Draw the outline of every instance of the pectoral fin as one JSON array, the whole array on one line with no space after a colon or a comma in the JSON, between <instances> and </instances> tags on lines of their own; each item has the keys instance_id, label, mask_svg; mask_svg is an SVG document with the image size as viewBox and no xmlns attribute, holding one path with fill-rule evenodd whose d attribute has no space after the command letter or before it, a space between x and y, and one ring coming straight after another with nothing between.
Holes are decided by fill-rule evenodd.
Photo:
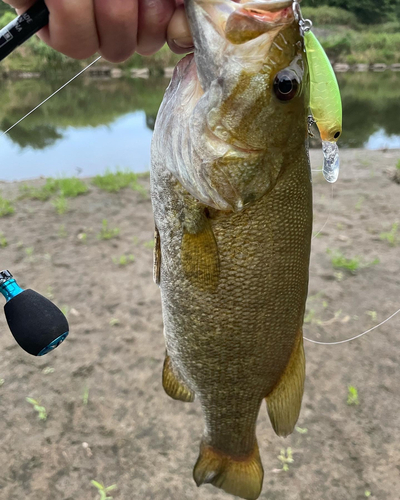
<instances>
[{"instance_id":1,"label":"pectoral fin","mask_svg":"<svg viewBox=\"0 0 400 500\"><path fill-rule=\"evenodd\" d=\"M155 284L159 285L160 283L161 259L161 248L159 231L158 230L156 226L155 230L154 239L154 249L153 272L153 279L155 283Z\"/></svg>"},{"instance_id":2,"label":"pectoral fin","mask_svg":"<svg viewBox=\"0 0 400 500\"><path fill-rule=\"evenodd\" d=\"M273 390L266 398L268 413L273 427L277 435L285 437L292 433L299 416L304 388L305 374L305 361L302 330L301 329L296 339L294 348L288 364L281 378L276 386Z\"/></svg>"},{"instance_id":3,"label":"pectoral fin","mask_svg":"<svg viewBox=\"0 0 400 500\"><path fill-rule=\"evenodd\" d=\"M186 220L183 229L181 252L182 265L185 275L191 282L195 286L204 291L215 291L218 285L220 266L218 248L210 222L202 209L201 213L191 213L191 219Z\"/></svg>"},{"instance_id":4,"label":"pectoral fin","mask_svg":"<svg viewBox=\"0 0 400 500\"><path fill-rule=\"evenodd\" d=\"M170 357L167 355L164 362L162 380L163 386L165 391L172 399L179 400L185 402L193 402L195 398L194 392L189 389L186 385L179 380L172 370L171 361Z\"/></svg>"}]
</instances>

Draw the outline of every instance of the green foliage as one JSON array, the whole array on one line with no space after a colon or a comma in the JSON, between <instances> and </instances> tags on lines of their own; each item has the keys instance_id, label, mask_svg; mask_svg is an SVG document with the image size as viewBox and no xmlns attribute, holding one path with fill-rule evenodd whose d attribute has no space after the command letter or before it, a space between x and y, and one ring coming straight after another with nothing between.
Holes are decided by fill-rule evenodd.
<instances>
[{"instance_id":1,"label":"green foliage","mask_svg":"<svg viewBox=\"0 0 400 500\"><path fill-rule=\"evenodd\" d=\"M303 435L308 433L308 429L307 428L303 428L296 426L295 429L297 433L298 431L298 433Z\"/></svg>"},{"instance_id":2,"label":"green foliage","mask_svg":"<svg viewBox=\"0 0 400 500\"><path fill-rule=\"evenodd\" d=\"M128 265L126 264L134 262L134 255L130 254L129 256L125 255L120 256L119 258L115 257L113 259L114 264L122 267Z\"/></svg>"},{"instance_id":3,"label":"green foliage","mask_svg":"<svg viewBox=\"0 0 400 500\"><path fill-rule=\"evenodd\" d=\"M118 237L120 233L120 229L118 228L111 229L109 228L107 219L103 219L102 224L102 228L98 236L99 239L108 240Z\"/></svg>"},{"instance_id":4,"label":"green foliage","mask_svg":"<svg viewBox=\"0 0 400 500\"><path fill-rule=\"evenodd\" d=\"M68 197L72 198L88 192L88 188L85 183L76 177L70 178L61 178L57 179L51 178L47 178L44 186L38 187L31 186L24 184L20 186L20 193L23 198L34 199L42 201L45 201L51 198L56 193L63 197Z\"/></svg>"},{"instance_id":5,"label":"green foliage","mask_svg":"<svg viewBox=\"0 0 400 500\"><path fill-rule=\"evenodd\" d=\"M0 248L4 248L7 247L8 243L6 238L2 232L0 232Z\"/></svg>"},{"instance_id":6,"label":"green foliage","mask_svg":"<svg viewBox=\"0 0 400 500\"><path fill-rule=\"evenodd\" d=\"M278 457L282 464L282 470L286 472L289 471L289 464L293 463L294 462L292 452L292 450L289 446L286 450L282 448L279 456Z\"/></svg>"},{"instance_id":7,"label":"green foliage","mask_svg":"<svg viewBox=\"0 0 400 500\"><path fill-rule=\"evenodd\" d=\"M143 245L145 248L154 249L155 243L154 239L150 240L146 242L145 241Z\"/></svg>"},{"instance_id":8,"label":"green foliage","mask_svg":"<svg viewBox=\"0 0 400 500\"><path fill-rule=\"evenodd\" d=\"M347 270L354 274L360 267L361 262L358 257L347 259L341 252L337 251L333 253L327 249L327 253L332 255L331 261L334 268Z\"/></svg>"},{"instance_id":9,"label":"green foliage","mask_svg":"<svg viewBox=\"0 0 400 500\"><path fill-rule=\"evenodd\" d=\"M341 8L336 7L322 6L317 7L306 7L302 9L303 16L312 20L313 24L317 27L324 25L342 25L354 27L357 27L359 23L355 14Z\"/></svg>"},{"instance_id":10,"label":"green foliage","mask_svg":"<svg viewBox=\"0 0 400 500\"><path fill-rule=\"evenodd\" d=\"M68 203L65 197L61 195L58 197L53 201L52 200L52 204L55 208L58 214L59 215L63 215L68 209Z\"/></svg>"},{"instance_id":11,"label":"green foliage","mask_svg":"<svg viewBox=\"0 0 400 500\"><path fill-rule=\"evenodd\" d=\"M66 225L61 225L59 228L58 232L58 236L61 238L66 238L68 234L67 233L65 226Z\"/></svg>"},{"instance_id":12,"label":"green foliage","mask_svg":"<svg viewBox=\"0 0 400 500\"><path fill-rule=\"evenodd\" d=\"M358 390L353 386L348 386L348 392L347 401L347 405L359 405L358 392Z\"/></svg>"},{"instance_id":13,"label":"green foliage","mask_svg":"<svg viewBox=\"0 0 400 500\"><path fill-rule=\"evenodd\" d=\"M392 226L391 230L388 232L383 232L380 234L380 238L382 241L386 241L388 242L390 246L395 246L399 243L399 238L398 233L399 223L394 223Z\"/></svg>"},{"instance_id":14,"label":"green foliage","mask_svg":"<svg viewBox=\"0 0 400 500\"><path fill-rule=\"evenodd\" d=\"M332 251L329 249L327 249L327 253L331 256L331 260L332 264L335 269L342 269L350 272L354 275L361 268L369 267L377 264L380 262L379 259L374 259L373 261L366 263L362 263L361 259L357 256L353 258L347 258L339 251Z\"/></svg>"},{"instance_id":15,"label":"green foliage","mask_svg":"<svg viewBox=\"0 0 400 500\"><path fill-rule=\"evenodd\" d=\"M396 169L400 171L400 160L399 160L396 165Z\"/></svg>"},{"instance_id":16,"label":"green foliage","mask_svg":"<svg viewBox=\"0 0 400 500\"><path fill-rule=\"evenodd\" d=\"M115 490L118 486L115 484L108 487L106 487L100 483L92 479L91 483L93 486L97 488L99 496L99 500L112 500L113 497L107 496L108 492Z\"/></svg>"},{"instance_id":17,"label":"green foliage","mask_svg":"<svg viewBox=\"0 0 400 500\"><path fill-rule=\"evenodd\" d=\"M89 401L89 393L90 391L88 386L85 386L83 394L82 401L85 406L87 406Z\"/></svg>"},{"instance_id":18,"label":"green foliage","mask_svg":"<svg viewBox=\"0 0 400 500\"><path fill-rule=\"evenodd\" d=\"M47 412L45 407L40 405L40 403L36 400L29 397L26 397L26 401L32 405L34 409L38 414L38 418L43 421L45 421L47 418Z\"/></svg>"},{"instance_id":19,"label":"green foliage","mask_svg":"<svg viewBox=\"0 0 400 500\"><path fill-rule=\"evenodd\" d=\"M0 195L0 217L2 217L13 214L15 211L14 207L12 205L11 201L8 200L3 198Z\"/></svg>"},{"instance_id":20,"label":"green foliage","mask_svg":"<svg viewBox=\"0 0 400 500\"><path fill-rule=\"evenodd\" d=\"M399 17L400 11L400 0L380 0L379 2L375 0L363 0L362 2L359 0L304 0L301 6L318 7L327 6L340 8L354 14L360 22L367 24L377 24L393 18Z\"/></svg>"},{"instance_id":21,"label":"green foliage","mask_svg":"<svg viewBox=\"0 0 400 500\"><path fill-rule=\"evenodd\" d=\"M15 10L14 12L8 11L6 12L4 12L0 17L0 25L2 29L4 27L8 24L15 19L16 15Z\"/></svg>"},{"instance_id":22,"label":"green foliage","mask_svg":"<svg viewBox=\"0 0 400 500\"><path fill-rule=\"evenodd\" d=\"M56 193L58 188L56 180L51 178L48 178L45 185L39 188L25 184L23 184L19 187L21 195L21 197L31 199L37 200L44 201L48 200L52 195Z\"/></svg>"},{"instance_id":23,"label":"green foliage","mask_svg":"<svg viewBox=\"0 0 400 500\"><path fill-rule=\"evenodd\" d=\"M58 192L59 190L61 196L66 197L73 198L88 192L88 188L86 184L81 180L75 177L70 178L62 178L55 180L57 186Z\"/></svg>"},{"instance_id":24,"label":"green foliage","mask_svg":"<svg viewBox=\"0 0 400 500\"><path fill-rule=\"evenodd\" d=\"M128 170L123 171L119 170L112 172L108 169L104 175L98 175L92 180L93 184L103 190L110 192L117 192L124 188L129 187L136 188L138 184L138 175Z\"/></svg>"}]
</instances>

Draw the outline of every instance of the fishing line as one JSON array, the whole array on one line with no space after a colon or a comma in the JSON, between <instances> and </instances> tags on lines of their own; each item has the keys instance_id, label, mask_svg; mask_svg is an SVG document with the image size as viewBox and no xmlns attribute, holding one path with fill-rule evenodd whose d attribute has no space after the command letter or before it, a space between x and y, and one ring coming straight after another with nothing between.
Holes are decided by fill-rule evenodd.
<instances>
[{"instance_id":1,"label":"fishing line","mask_svg":"<svg viewBox=\"0 0 400 500\"><path fill-rule=\"evenodd\" d=\"M319 345L337 345L347 343L362 337L367 334L377 329L382 326L393 318L400 313L400 308L397 311L380 323L371 328L364 332L348 339L332 342L325 342L313 340L303 336L303 339L311 343ZM314 235L312 239L315 239L323 230L326 226L330 218L332 209L332 203L331 203L327 219L321 229ZM331 191L331 202L334 198L334 184L332 184ZM322 170L312 170L320 172Z\"/></svg>"},{"instance_id":2,"label":"fishing line","mask_svg":"<svg viewBox=\"0 0 400 500\"><path fill-rule=\"evenodd\" d=\"M52 98L76 79L101 59L101 55L83 69L48 97L5 131L0 134L0 138L5 135ZM398 310L382 322L379 324L360 334L345 340L333 342L323 342L314 340L303 336L304 340L317 345L338 345L353 341L379 328L389 321L398 314L400 313L400 308ZM331 206L326 221L322 227L313 237L314 240L321 233L328 223L331 215L332 205ZM334 197L334 188L332 184L331 199L332 201ZM311 170L319 173L322 170Z\"/></svg>"},{"instance_id":3,"label":"fishing line","mask_svg":"<svg viewBox=\"0 0 400 500\"><path fill-rule=\"evenodd\" d=\"M10 131L24 120L43 105L77 78L82 74L88 69L101 59L101 55L93 61L67 82L33 109L14 124L4 132L0 136L0 138L7 134Z\"/></svg>"},{"instance_id":4,"label":"fishing line","mask_svg":"<svg viewBox=\"0 0 400 500\"><path fill-rule=\"evenodd\" d=\"M324 224L321 228L312 238L312 240L313 240L318 237L320 233L324 230L330 219L332 208L332 203L330 205L330 206L327 218ZM334 186L332 183L331 190L331 202L332 202L333 202L334 196ZM313 170L315 171L322 172L322 170Z\"/></svg>"},{"instance_id":5,"label":"fishing line","mask_svg":"<svg viewBox=\"0 0 400 500\"><path fill-rule=\"evenodd\" d=\"M304 339L314 344L325 345L334 345L343 344L352 341L361 337L367 334L380 327L389 321L399 313L400 313L400 309L398 309L398 310L386 319L379 324L360 334L345 340L333 342L322 342L313 340L303 336Z\"/></svg>"}]
</instances>

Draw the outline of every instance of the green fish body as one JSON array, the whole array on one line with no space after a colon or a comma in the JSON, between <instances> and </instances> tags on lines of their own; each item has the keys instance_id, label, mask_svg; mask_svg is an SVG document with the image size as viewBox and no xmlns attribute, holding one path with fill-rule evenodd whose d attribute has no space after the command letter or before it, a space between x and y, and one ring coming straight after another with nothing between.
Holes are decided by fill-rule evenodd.
<instances>
[{"instance_id":1,"label":"green fish body","mask_svg":"<svg viewBox=\"0 0 400 500\"><path fill-rule=\"evenodd\" d=\"M276 434L285 436L292 432L300 411L305 375L302 328L307 292L312 226L312 193L307 141L308 74L302 38L290 2L278 1L242 3L187 0L186 7L196 47L195 54L187 56L178 65L159 112L153 138L151 184L156 233L154 274L161 291L167 357L164 364L163 383L166 392L175 399L188 402L198 399L203 411L205 428L193 477L197 484L210 483L230 493L249 500L258 498L262 488L263 472L256 437L256 420L264 398Z\"/></svg>"}]
</instances>

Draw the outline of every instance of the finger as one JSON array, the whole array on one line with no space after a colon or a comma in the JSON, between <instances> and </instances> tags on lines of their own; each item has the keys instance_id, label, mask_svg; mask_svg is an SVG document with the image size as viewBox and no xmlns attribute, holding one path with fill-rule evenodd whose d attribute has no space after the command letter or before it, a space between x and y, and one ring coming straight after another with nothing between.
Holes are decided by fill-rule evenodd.
<instances>
[{"instance_id":1,"label":"finger","mask_svg":"<svg viewBox=\"0 0 400 500\"><path fill-rule=\"evenodd\" d=\"M138 19L138 0L95 0L95 13L97 26L100 42L100 53L106 59L112 62L121 62L129 58L134 52L136 48L137 29Z\"/></svg>"},{"instance_id":2,"label":"finger","mask_svg":"<svg viewBox=\"0 0 400 500\"><path fill-rule=\"evenodd\" d=\"M18 9L24 12L28 9L35 3L36 3L36 0L3 0L3 3L5 3L16 9Z\"/></svg>"},{"instance_id":3,"label":"finger","mask_svg":"<svg viewBox=\"0 0 400 500\"><path fill-rule=\"evenodd\" d=\"M143 55L150 55L158 51L164 44L166 40L166 36L168 25L175 9L175 0L139 0L139 15L137 48L137 52Z\"/></svg>"},{"instance_id":4,"label":"finger","mask_svg":"<svg viewBox=\"0 0 400 500\"><path fill-rule=\"evenodd\" d=\"M185 11L183 6L179 6L176 10L169 24L167 32L167 39L169 47L175 52L179 54L187 52L193 49L193 41L191 35L189 25L186 16Z\"/></svg>"},{"instance_id":5,"label":"finger","mask_svg":"<svg viewBox=\"0 0 400 500\"><path fill-rule=\"evenodd\" d=\"M99 44L95 22L93 4L92 0L46 0L46 4L50 14L49 19L49 25L39 32L40 37L50 46L56 50L63 53L68 56L77 59L84 59L93 55L98 50ZM18 6L18 13L25 12L28 7L35 2L18 0L9 0L12 5Z\"/></svg>"}]
</instances>

